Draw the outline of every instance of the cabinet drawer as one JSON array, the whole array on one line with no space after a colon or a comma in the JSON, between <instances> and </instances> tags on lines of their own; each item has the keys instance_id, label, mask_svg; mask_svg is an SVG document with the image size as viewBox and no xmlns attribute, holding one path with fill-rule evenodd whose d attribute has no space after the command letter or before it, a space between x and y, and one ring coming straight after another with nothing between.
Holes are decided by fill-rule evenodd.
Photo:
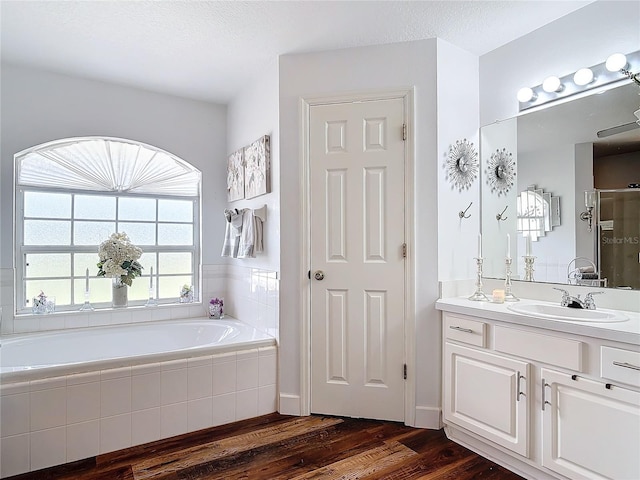
<instances>
[{"instance_id":1,"label":"cabinet drawer","mask_svg":"<svg viewBox=\"0 0 640 480\"><path fill-rule=\"evenodd\" d=\"M601 377L634 386L640 387L640 352L636 352L612 347L601 346Z\"/></svg>"},{"instance_id":2,"label":"cabinet drawer","mask_svg":"<svg viewBox=\"0 0 640 480\"><path fill-rule=\"evenodd\" d=\"M583 343L579 341L500 326L496 326L494 330L494 348L498 351L518 356L577 371L583 371L582 363L583 357Z\"/></svg>"},{"instance_id":3,"label":"cabinet drawer","mask_svg":"<svg viewBox=\"0 0 640 480\"><path fill-rule=\"evenodd\" d=\"M444 338L469 344L480 347L486 347L486 334L487 324L482 322L448 313L444 313Z\"/></svg>"}]
</instances>

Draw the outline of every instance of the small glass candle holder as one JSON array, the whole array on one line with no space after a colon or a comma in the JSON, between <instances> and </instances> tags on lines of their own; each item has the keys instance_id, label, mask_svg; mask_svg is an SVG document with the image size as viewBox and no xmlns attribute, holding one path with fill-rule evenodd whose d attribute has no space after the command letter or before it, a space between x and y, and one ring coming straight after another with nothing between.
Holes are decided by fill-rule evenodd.
<instances>
[{"instance_id":1,"label":"small glass candle holder","mask_svg":"<svg viewBox=\"0 0 640 480\"><path fill-rule=\"evenodd\" d=\"M94 309L89 300L90 300L90 291L86 290L84 294L84 303L79 310L82 311L93 311Z\"/></svg>"},{"instance_id":2,"label":"small glass candle holder","mask_svg":"<svg viewBox=\"0 0 640 480\"><path fill-rule=\"evenodd\" d=\"M194 299L194 296L193 287L185 284L181 287L179 301L181 303L193 303Z\"/></svg>"},{"instance_id":3,"label":"small glass candle holder","mask_svg":"<svg viewBox=\"0 0 640 480\"><path fill-rule=\"evenodd\" d=\"M49 314L55 312L55 306L56 300L55 296L47 296L42 292L37 296L32 298L32 313L37 314Z\"/></svg>"},{"instance_id":4,"label":"small glass candle holder","mask_svg":"<svg viewBox=\"0 0 640 480\"><path fill-rule=\"evenodd\" d=\"M149 294L148 299L145 305L145 307L153 307L158 306L158 302L155 298L155 292L153 287L149 288Z\"/></svg>"}]
</instances>

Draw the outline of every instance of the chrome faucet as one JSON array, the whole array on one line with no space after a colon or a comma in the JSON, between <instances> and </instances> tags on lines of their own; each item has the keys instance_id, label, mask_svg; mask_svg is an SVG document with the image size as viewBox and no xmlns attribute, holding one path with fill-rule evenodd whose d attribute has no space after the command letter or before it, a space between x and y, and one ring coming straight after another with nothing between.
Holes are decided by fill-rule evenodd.
<instances>
[{"instance_id":1,"label":"chrome faucet","mask_svg":"<svg viewBox=\"0 0 640 480\"><path fill-rule=\"evenodd\" d=\"M586 295L584 300L581 300L579 293L577 297L570 295L569 292L561 288L553 287L555 289L562 292L563 294L560 305L564 307L584 309L595 310L596 306L593 296L594 295L605 293L603 291L591 292Z\"/></svg>"}]
</instances>

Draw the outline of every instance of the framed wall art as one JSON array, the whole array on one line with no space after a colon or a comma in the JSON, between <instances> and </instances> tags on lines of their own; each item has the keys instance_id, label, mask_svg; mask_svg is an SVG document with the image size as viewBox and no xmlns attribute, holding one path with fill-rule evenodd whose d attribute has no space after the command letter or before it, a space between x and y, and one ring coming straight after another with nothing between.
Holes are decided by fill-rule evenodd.
<instances>
[{"instance_id":1,"label":"framed wall art","mask_svg":"<svg viewBox=\"0 0 640 480\"><path fill-rule=\"evenodd\" d=\"M243 155L244 148L234 152L228 157L227 176L227 185L228 201L230 202L245 198L245 187L244 185L245 177Z\"/></svg>"},{"instance_id":2,"label":"framed wall art","mask_svg":"<svg viewBox=\"0 0 640 480\"><path fill-rule=\"evenodd\" d=\"M271 192L270 191L270 137L266 135L244 148L245 172L244 182L245 188L245 198L248 199Z\"/></svg>"}]
</instances>

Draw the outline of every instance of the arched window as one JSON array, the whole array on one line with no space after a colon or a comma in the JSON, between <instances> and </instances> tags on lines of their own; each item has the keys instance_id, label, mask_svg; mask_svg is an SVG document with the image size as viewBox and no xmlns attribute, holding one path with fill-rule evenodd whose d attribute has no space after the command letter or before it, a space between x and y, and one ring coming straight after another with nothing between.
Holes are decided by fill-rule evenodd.
<instances>
[{"instance_id":1,"label":"arched window","mask_svg":"<svg viewBox=\"0 0 640 480\"><path fill-rule=\"evenodd\" d=\"M16 245L16 313L30 313L32 299L41 292L56 297L56 309L73 310L83 304L87 268L89 272L90 300L95 307L109 307L111 299L111 280L97 277L98 245L115 232L126 232L134 245L144 250L140 262L143 267L142 276L134 280L129 293L130 305L143 305L149 297L150 274L153 267L153 293L160 303L176 302L183 284L192 285L199 291L200 227L200 205L201 173L187 162L161 149L130 140L100 137L59 140L25 150L15 155L16 205L15 239Z\"/></svg>"}]
</instances>

